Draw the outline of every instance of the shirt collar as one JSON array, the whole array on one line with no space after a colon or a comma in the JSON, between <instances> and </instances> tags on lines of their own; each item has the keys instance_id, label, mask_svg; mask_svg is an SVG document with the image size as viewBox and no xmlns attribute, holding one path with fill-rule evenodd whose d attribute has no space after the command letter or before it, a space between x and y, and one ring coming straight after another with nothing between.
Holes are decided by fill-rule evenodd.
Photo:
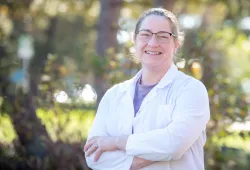
<instances>
[{"instance_id":1,"label":"shirt collar","mask_svg":"<svg viewBox=\"0 0 250 170\"><path fill-rule=\"evenodd\" d=\"M169 69L165 74L158 84L154 87L159 88L163 88L169 84L173 82L174 79L177 75L179 71L178 70L177 66L173 63L172 63L170 68ZM129 90L130 88L135 86L136 84L136 83L141 76L142 74L142 70L140 70L132 79L125 81L122 87L121 91L124 92Z\"/></svg>"}]
</instances>

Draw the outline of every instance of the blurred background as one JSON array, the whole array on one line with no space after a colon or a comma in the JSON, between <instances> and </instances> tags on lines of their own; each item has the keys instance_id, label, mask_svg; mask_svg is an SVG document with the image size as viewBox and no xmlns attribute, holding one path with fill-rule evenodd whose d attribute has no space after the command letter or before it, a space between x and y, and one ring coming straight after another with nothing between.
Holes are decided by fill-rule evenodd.
<instances>
[{"instance_id":1,"label":"blurred background","mask_svg":"<svg viewBox=\"0 0 250 170\"><path fill-rule=\"evenodd\" d=\"M179 51L175 62L180 70L202 81L207 88L210 97L211 119L207 127L207 142L205 148L205 162L207 170L250 170L250 22L250 0L103 0L1 0L0 5L0 145L0 163L1 169L8 170L22 169L55 170L88 170L81 148L85 141L96 111L96 107L106 90L114 84L132 77L141 67L133 61L133 55L134 49L131 37L138 17L143 11L149 8L162 6L176 14L179 20L181 28L186 34L184 45Z\"/></svg>"}]
</instances>

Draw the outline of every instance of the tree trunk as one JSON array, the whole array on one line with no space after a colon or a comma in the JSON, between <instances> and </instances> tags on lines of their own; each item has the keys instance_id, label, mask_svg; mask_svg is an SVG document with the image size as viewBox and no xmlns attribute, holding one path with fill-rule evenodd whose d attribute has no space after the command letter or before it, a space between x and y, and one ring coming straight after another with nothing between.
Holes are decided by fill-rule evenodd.
<instances>
[{"instance_id":1,"label":"tree trunk","mask_svg":"<svg viewBox=\"0 0 250 170\"><path fill-rule=\"evenodd\" d=\"M173 10L174 2L174 0L154 0L154 7L163 7L168 10L171 11Z\"/></svg>"},{"instance_id":2,"label":"tree trunk","mask_svg":"<svg viewBox=\"0 0 250 170\"><path fill-rule=\"evenodd\" d=\"M31 93L27 93L29 94L14 96L8 101L12 103L13 110L10 114L14 127L21 145L25 148L25 155L28 156L35 156L40 158L44 158L45 156L49 155L50 147L52 145L52 141L49 136L46 129L39 119L36 114L36 110L34 102L34 99Z\"/></svg>"},{"instance_id":3,"label":"tree trunk","mask_svg":"<svg viewBox=\"0 0 250 170\"><path fill-rule=\"evenodd\" d=\"M97 32L98 36L96 42L96 53L99 61L103 61L104 62L99 65L103 68L93 68L96 69L102 69L102 71L96 71L94 83L95 83L95 89L97 93L98 98L97 100L97 104L98 104L108 87L108 83L106 79L105 78L105 72L107 67L106 63L107 59L107 55L111 55L113 54L111 53L116 51L117 42L116 35L117 37L118 27L118 20L119 14L122 4L122 0L101 0L101 9L98 23L97 28ZM109 49L109 54L108 52Z\"/></svg>"},{"instance_id":4,"label":"tree trunk","mask_svg":"<svg viewBox=\"0 0 250 170\"><path fill-rule=\"evenodd\" d=\"M35 49L36 53L35 56L31 62L30 69L30 79L31 79L30 83L30 87L31 93L35 96L39 95L38 94L38 85L40 82L41 76L44 71L45 66L47 61L48 54L51 53L51 55L54 51L53 52L54 47L54 43L53 45L56 29L56 27L58 19L57 17L54 17L50 19L50 24L48 28L45 33L46 33L46 36L47 40L45 43L41 44L36 43L36 45Z\"/></svg>"}]
</instances>

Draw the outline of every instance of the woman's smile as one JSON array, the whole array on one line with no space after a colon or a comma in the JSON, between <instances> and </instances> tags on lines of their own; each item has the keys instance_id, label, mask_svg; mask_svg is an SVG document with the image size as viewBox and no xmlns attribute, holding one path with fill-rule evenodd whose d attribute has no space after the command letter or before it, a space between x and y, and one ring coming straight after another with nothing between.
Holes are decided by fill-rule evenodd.
<instances>
[{"instance_id":1,"label":"woman's smile","mask_svg":"<svg viewBox=\"0 0 250 170\"><path fill-rule=\"evenodd\" d=\"M163 52L153 51L146 50L145 53L151 55L161 55L162 53Z\"/></svg>"}]
</instances>

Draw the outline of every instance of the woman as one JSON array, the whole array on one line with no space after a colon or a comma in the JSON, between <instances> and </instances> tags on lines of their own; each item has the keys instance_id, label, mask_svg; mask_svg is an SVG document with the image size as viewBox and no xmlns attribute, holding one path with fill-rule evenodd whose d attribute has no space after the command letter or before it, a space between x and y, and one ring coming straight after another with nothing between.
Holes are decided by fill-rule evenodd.
<instances>
[{"instance_id":1,"label":"woman","mask_svg":"<svg viewBox=\"0 0 250 170\"><path fill-rule=\"evenodd\" d=\"M136 50L135 54L138 58L142 67L141 71L133 78L117 85L108 90L101 101L86 144L84 149L88 166L94 169L133 170L137 169L150 170L200 170L204 169L204 158L203 149L206 139L205 129L210 116L208 96L206 89L201 82L179 71L173 62L174 55L182 43L183 39L183 35L179 30L178 22L174 14L162 8L154 8L145 12L139 19L136 25L134 40Z\"/></svg>"}]
</instances>

